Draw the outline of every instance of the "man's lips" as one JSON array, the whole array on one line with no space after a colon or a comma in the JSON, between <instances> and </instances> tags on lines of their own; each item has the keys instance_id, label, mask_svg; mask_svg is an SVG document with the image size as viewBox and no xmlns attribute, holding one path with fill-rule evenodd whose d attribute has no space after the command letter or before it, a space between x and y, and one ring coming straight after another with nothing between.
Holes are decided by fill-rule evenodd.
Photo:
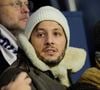
<instances>
[{"instance_id":1,"label":"man's lips","mask_svg":"<svg viewBox=\"0 0 100 90\"><path fill-rule=\"evenodd\" d=\"M22 21L27 22L28 20L28 18L21 18L20 21Z\"/></svg>"},{"instance_id":2,"label":"man's lips","mask_svg":"<svg viewBox=\"0 0 100 90\"><path fill-rule=\"evenodd\" d=\"M48 54L55 54L58 50L55 48L47 48L43 49L43 53L44 52Z\"/></svg>"},{"instance_id":3,"label":"man's lips","mask_svg":"<svg viewBox=\"0 0 100 90\"><path fill-rule=\"evenodd\" d=\"M20 20L23 21L27 22L29 18L29 16L27 15L25 16L20 17Z\"/></svg>"}]
</instances>

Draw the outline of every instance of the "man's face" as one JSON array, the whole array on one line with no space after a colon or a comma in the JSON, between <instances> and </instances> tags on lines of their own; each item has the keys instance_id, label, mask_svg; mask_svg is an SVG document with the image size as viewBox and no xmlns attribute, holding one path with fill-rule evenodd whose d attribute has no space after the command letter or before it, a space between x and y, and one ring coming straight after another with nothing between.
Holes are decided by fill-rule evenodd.
<instances>
[{"instance_id":1,"label":"man's face","mask_svg":"<svg viewBox=\"0 0 100 90\"><path fill-rule=\"evenodd\" d=\"M29 10L27 6L28 4L28 0L0 0L0 24L2 24L6 27L11 30L17 30L24 29L26 25L27 21L29 17ZM20 2L20 6L19 4Z\"/></svg>"},{"instance_id":2,"label":"man's face","mask_svg":"<svg viewBox=\"0 0 100 90\"><path fill-rule=\"evenodd\" d=\"M44 62L50 66L53 66L59 63L63 57L65 52L66 39L65 36L63 29L59 24L53 21L44 21L40 23L35 29L32 33L31 38L31 40L30 38L32 44L35 49L36 53L39 58L40 59Z\"/></svg>"}]
</instances>

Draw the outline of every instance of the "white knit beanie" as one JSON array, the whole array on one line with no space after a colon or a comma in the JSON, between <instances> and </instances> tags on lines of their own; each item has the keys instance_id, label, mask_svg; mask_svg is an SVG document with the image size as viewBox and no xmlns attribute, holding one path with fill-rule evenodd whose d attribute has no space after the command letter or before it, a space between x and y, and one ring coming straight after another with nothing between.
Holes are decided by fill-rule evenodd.
<instances>
[{"instance_id":1,"label":"white knit beanie","mask_svg":"<svg viewBox=\"0 0 100 90\"><path fill-rule=\"evenodd\" d=\"M26 27L25 32L26 37L29 39L32 32L33 29L34 31L35 26L40 22L46 20L52 20L60 24L63 28L65 32L66 36L67 40L66 38L67 42L67 48L69 45L70 35L68 22L66 18L62 13L63 12L61 12L57 9L53 7L49 6L44 6L40 8L30 16L29 21Z\"/></svg>"}]
</instances>

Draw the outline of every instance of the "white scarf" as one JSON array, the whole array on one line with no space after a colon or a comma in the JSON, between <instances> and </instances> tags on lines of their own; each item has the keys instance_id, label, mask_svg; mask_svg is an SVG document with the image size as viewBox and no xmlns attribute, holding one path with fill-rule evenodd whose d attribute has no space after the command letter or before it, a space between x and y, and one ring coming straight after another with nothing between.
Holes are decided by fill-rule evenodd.
<instances>
[{"instance_id":1,"label":"white scarf","mask_svg":"<svg viewBox=\"0 0 100 90\"><path fill-rule=\"evenodd\" d=\"M2 54L9 65L10 65L14 62L16 61L17 57L18 45L17 47L16 39L5 27L0 24L0 49Z\"/></svg>"}]
</instances>

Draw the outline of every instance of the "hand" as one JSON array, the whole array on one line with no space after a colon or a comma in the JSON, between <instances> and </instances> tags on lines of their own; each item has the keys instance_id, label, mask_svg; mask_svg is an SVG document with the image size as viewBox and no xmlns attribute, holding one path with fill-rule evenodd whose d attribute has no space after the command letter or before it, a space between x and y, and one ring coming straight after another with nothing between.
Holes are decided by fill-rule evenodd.
<instances>
[{"instance_id":1,"label":"hand","mask_svg":"<svg viewBox=\"0 0 100 90\"><path fill-rule=\"evenodd\" d=\"M15 81L10 82L7 86L4 86L0 89L3 90L31 90L31 85L30 87L31 81L31 80L26 72L21 72L17 77L15 80Z\"/></svg>"}]
</instances>

